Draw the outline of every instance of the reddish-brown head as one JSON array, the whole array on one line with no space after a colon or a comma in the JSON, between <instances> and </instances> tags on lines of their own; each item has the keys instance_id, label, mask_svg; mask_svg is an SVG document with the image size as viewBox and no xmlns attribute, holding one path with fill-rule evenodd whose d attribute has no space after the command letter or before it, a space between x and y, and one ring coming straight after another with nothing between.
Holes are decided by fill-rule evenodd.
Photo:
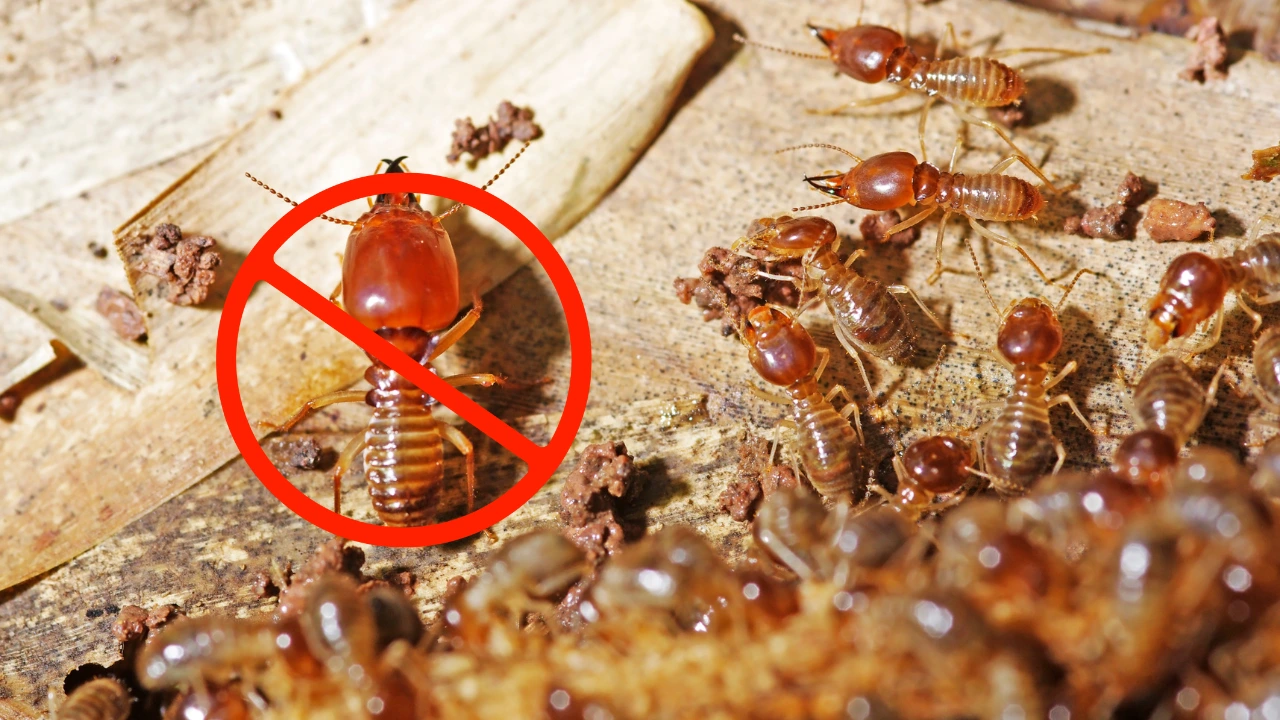
<instances>
[{"instance_id":1,"label":"reddish-brown head","mask_svg":"<svg viewBox=\"0 0 1280 720\"><path fill-rule=\"evenodd\" d=\"M767 306L761 306L751 311L742 330L742 336L748 348L750 362L763 379L775 385L789 386L807 377L815 367L817 352L816 344L805 328L783 313Z\"/></svg>"},{"instance_id":2,"label":"reddish-brown head","mask_svg":"<svg viewBox=\"0 0 1280 720\"><path fill-rule=\"evenodd\" d=\"M1192 332L1197 324L1213 315L1222 305L1229 283L1226 275L1218 261L1204 253L1190 252L1177 257L1170 265L1149 305L1149 319L1146 335L1148 343L1154 348L1161 348L1172 338L1179 338Z\"/></svg>"},{"instance_id":3,"label":"reddish-brown head","mask_svg":"<svg viewBox=\"0 0 1280 720\"><path fill-rule=\"evenodd\" d=\"M917 486L935 495L959 490L970 478L969 470L976 461L974 451L968 443L950 436L930 436L912 443L904 452L901 459L908 478Z\"/></svg>"},{"instance_id":4,"label":"reddish-brown head","mask_svg":"<svg viewBox=\"0 0 1280 720\"><path fill-rule=\"evenodd\" d=\"M840 71L862 82L877 83L884 81L888 74L888 62L893 51L906 45L903 35L889 28L873 25L861 25L840 30L809 25L810 31L829 48L832 60Z\"/></svg>"},{"instance_id":5,"label":"reddish-brown head","mask_svg":"<svg viewBox=\"0 0 1280 720\"><path fill-rule=\"evenodd\" d=\"M1004 358L1016 365L1039 365L1049 362L1060 350L1063 340L1063 331L1052 306L1037 298L1027 298L1018 302L1003 319L997 338L997 349Z\"/></svg>"},{"instance_id":6,"label":"reddish-brown head","mask_svg":"<svg viewBox=\"0 0 1280 720\"><path fill-rule=\"evenodd\" d=\"M776 234L769 243L770 250L778 254L790 256L800 255L815 247L831 245L837 240L838 234L835 225L825 218L814 216L806 216L795 218L784 216L779 218L774 227Z\"/></svg>"},{"instance_id":7,"label":"reddish-brown head","mask_svg":"<svg viewBox=\"0 0 1280 720\"><path fill-rule=\"evenodd\" d=\"M460 308L457 264L450 239L437 218L419 206L416 195L409 193L379 194L372 209L360 218L349 237L343 263L343 308L369 329L414 327L429 331L444 329L453 321ZM390 163L387 172L401 172L400 159Z\"/></svg>"},{"instance_id":8,"label":"reddish-brown head","mask_svg":"<svg viewBox=\"0 0 1280 720\"><path fill-rule=\"evenodd\" d=\"M1110 470L1113 475L1137 486L1152 490L1161 490L1167 481L1167 476L1178 461L1178 447L1173 438L1160 430L1142 430L1129 435L1120 445L1115 452Z\"/></svg>"},{"instance_id":9,"label":"reddish-brown head","mask_svg":"<svg viewBox=\"0 0 1280 720\"><path fill-rule=\"evenodd\" d=\"M893 210L916 202L916 169L919 164L911 153L903 152L890 152L869 158L842 175L808 177L804 178L811 186L829 195L843 199L860 208L875 211Z\"/></svg>"}]
</instances>

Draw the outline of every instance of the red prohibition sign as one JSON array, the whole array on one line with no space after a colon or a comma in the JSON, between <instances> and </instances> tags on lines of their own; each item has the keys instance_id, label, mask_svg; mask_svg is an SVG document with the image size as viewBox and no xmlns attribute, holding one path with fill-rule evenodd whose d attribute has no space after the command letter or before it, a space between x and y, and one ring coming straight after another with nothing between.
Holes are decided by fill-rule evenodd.
<instances>
[{"instance_id":1,"label":"red prohibition sign","mask_svg":"<svg viewBox=\"0 0 1280 720\"><path fill-rule=\"evenodd\" d=\"M472 535L501 521L533 497L568 454L584 415L590 383L591 348L586 313L578 288L562 258L542 232L530 221L501 199L459 180L429 174L393 173L362 177L335 185L307 199L277 221L249 253L231 284L220 321L216 353L216 372L220 401L233 440L256 476L275 497L304 519L335 535L374 545L409 547L442 544ZM412 192L444 197L477 209L499 222L518 237L538 259L557 291L568 325L571 353L571 375L564 412L550 442L543 447L534 443L341 310L275 263L274 256L284 242L311 220L341 204L355 199L397 192ZM270 285L396 371L520 458L529 466L525 475L503 495L468 515L437 524L413 527L389 527L364 523L336 513L313 500L286 480L263 451L246 415L238 382L236 351L241 322L250 292L260 280Z\"/></svg>"}]
</instances>

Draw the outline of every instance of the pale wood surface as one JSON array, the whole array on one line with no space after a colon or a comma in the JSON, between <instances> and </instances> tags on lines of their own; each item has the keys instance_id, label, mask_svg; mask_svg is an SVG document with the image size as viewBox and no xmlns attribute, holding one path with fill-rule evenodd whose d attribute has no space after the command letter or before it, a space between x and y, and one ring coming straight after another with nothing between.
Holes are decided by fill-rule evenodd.
<instances>
[{"instance_id":1,"label":"pale wood surface","mask_svg":"<svg viewBox=\"0 0 1280 720\"><path fill-rule=\"evenodd\" d=\"M579 440L623 439L636 455L649 487L638 509L650 525L690 521L733 556L741 551L747 528L717 511L715 498L734 474L738 438L745 429L767 434L783 412L746 390L753 377L740 346L673 297L671 278L691 274L707 245L731 243L753 218L815 201L799 181L804 174L845 164L844 157L814 150L776 158L770 150L802 142L835 142L863 155L916 147L915 116L809 117L802 110L887 91L858 86L821 64L734 47L732 32L812 51L803 22L813 17L852 22L854 9L835 3L780 4L746 1L704 4L717 36L660 137L610 196L557 244L582 290L591 321L595 372L587 424ZM1161 196L1207 203L1220 219L1218 240L1203 249L1219 254L1237 245L1253 218L1280 210L1280 187L1239 181L1253 148L1271 145L1280 105L1280 70L1252 54L1233 64L1226 82L1198 85L1176 79L1191 44L1169 36L1119 40L1077 30L1066 20L988 0L946 0L915 12L915 30L939 32L948 20L971 39L1003 33L999 46L1110 47L1111 55L1034 64L1027 73L1036 123L1017 135L1055 177L1082 183L1067 199L1053 200L1037 222L1009 228L1056 277L1086 266L1105 275L1084 277L1062 313L1067 339L1059 364L1075 358L1082 368L1063 384L1094 422L1119 436L1132 428L1117 366L1133 377L1154 355L1140 346L1145 306L1169 260L1192 245L1138 240L1111 242L1063 236L1062 219L1088 205L1111 202L1115 187L1128 169L1159 183ZM299 559L325 537L277 505L238 459L72 562L10 592L0 610L0 669L15 700L40 705L46 688L80 663L114 659L109 614L90 618L85 612L133 603L179 602L191 612L258 612L268 606L251 598L250 575L275 560ZM919 356L905 372L871 359L873 380L904 424L872 431L877 452L930 431L978 426L989 414L977 405L1006 393L1009 374L983 354L994 334L995 313L983 297L953 225L944 258L962 271L928 287L934 224L904 253L875 252L858 267L881 280L907 282L965 337L947 356L930 393L934 361L943 338L911 310L924 335ZM568 367L567 342L547 280L527 267L485 297L489 313L454 358L458 367L554 378L555 384L529 393L484 395L495 412L539 440L563 399ZM366 548L374 572L409 567L419 576L418 603L431 612L447 579L480 566L492 546L477 537L445 547L416 550ZM1271 434L1254 402L1224 391L1196 441L1240 447ZM1014 254L980 243L978 251L1000 304L1032 294L1060 295L1042 285ZM1066 411L1054 410L1054 426L1075 466L1097 466L1109 456L1118 439L1089 436ZM1204 381L1227 358L1241 375L1249 372L1248 320L1233 308L1222 343L1196 364ZM555 522L558 476L537 498L495 529L503 537ZM334 449L359 428L367 412L356 407L326 412L302 428ZM826 383L843 383L862 399L852 362L840 354L824 310L805 315L819 342L835 350ZM485 499L493 497L520 472L490 443L481 446ZM996 139L977 129L959 167L972 171L990 167L1005 151ZM930 120L929 147L934 160L950 155L956 120L942 108ZM870 0L867 20L898 23L902 5L894 0ZM348 485L344 502L358 518L371 515L358 473ZM822 211L854 240L861 211L837 207ZM323 472L296 475L296 483L322 502L328 490ZM705 413L672 405L705 397Z\"/></svg>"}]
</instances>

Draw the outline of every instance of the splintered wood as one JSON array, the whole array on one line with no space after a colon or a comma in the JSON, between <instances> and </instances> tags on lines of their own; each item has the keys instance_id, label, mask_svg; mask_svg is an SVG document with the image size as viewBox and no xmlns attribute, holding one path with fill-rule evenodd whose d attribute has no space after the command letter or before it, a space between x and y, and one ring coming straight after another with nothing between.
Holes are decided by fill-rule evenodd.
<instances>
[{"instance_id":1,"label":"splintered wood","mask_svg":"<svg viewBox=\"0 0 1280 720\"><path fill-rule=\"evenodd\" d=\"M152 365L137 394L95 391L92 399L50 398L42 414L22 415L6 436L6 477L23 478L0 489L0 535L15 539L0 550L0 587L6 587L68 560L187 487L237 455L221 414L214 377L214 353L221 301L235 269L264 231L289 208L242 177L248 169L299 198L368 171L388 153L412 153L420 159L413 169L451 174L443 160L456 117L487 112L505 98L536 108L540 122L553 126L504 177L495 193L519 209L552 239L564 233L617 181L661 126L691 65L710 38L710 28L694 8L676 0L654 3L624 0L565 7L547 1L476 6L434 3L412 4L366 44L357 44L279 101L280 119L266 113L213 153L118 231L119 245L126 254L159 223L175 222L188 234L215 237L225 262L209 299L196 309L169 304L164 281L130 266L129 279L146 320ZM250 418L274 418L305 399L355 382L367 364L358 348L273 290L258 291L250 302L238 345L241 389ZM501 281L531 257L519 240L465 211L449 222L466 294ZM276 258L280 265L326 296L336 283L345 232L318 221L294 238ZM506 160L496 155L460 176L478 185ZM336 211L358 217L363 199Z\"/></svg>"}]
</instances>

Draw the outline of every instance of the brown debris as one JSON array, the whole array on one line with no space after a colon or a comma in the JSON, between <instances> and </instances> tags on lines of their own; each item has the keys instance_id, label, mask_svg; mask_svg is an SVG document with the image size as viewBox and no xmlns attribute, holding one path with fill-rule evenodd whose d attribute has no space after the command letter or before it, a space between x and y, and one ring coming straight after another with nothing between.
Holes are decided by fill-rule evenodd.
<instances>
[{"instance_id":1,"label":"brown debris","mask_svg":"<svg viewBox=\"0 0 1280 720\"><path fill-rule=\"evenodd\" d=\"M578 465L566 479L561 494L561 517L567 526L566 536L586 552L591 562L597 562L621 548L625 540L625 532L618 519L621 507L637 495L639 483L633 482L634 464L623 442L591 444L580 455Z\"/></svg>"},{"instance_id":2,"label":"brown debris","mask_svg":"<svg viewBox=\"0 0 1280 720\"><path fill-rule=\"evenodd\" d=\"M174 604L165 604L148 610L135 605L128 605L121 609L112 628L113 635L121 645L125 645L136 639L146 637L150 632L159 628L183 615Z\"/></svg>"},{"instance_id":3,"label":"brown debris","mask_svg":"<svg viewBox=\"0 0 1280 720\"><path fill-rule=\"evenodd\" d=\"M921 235L920 225L916 225L886 237L887 232L903 220L897 211L890 210L880 213L867 215L862 218L859 227L863 239L868 245L887 244L898 246L906 246L915 242Z\"/></svg>"},{"instance_id":4,"label":"brown debris","mask_svg":"<svg viewBox=\"0 0 1280 720\"><path fill-rule=\"evenodd\" d=\"M335 537L318 548L297 573L286 579L286 584L279 592L279 602L276 612L279 617L286 617L298 613L305 605L310 586L321 577L328 573L337 572L347 573L360 581L366 580L360 572L365 560L364 551L357 547L348 547L346 538Z\"/></svg>"},{"instance_id":5,"label":"brown debris","mask_svg":"<svg viewBox=\"0 0 1280 720\"><path fill-rule=\"evenodd\" d=\"M262 599L269 597L276 597L280 594L281 588L277 583L270 572L266 571L259 571L254 574L252 586L255 598Z\"/></svg>"},{"instance_id":6,"label":"brown debris","mask_svg":"<svg viewBox=\"0 0 1280 720\"><path fill-rule=\"evenodd\" d=\"M1211 241L1217 225L1205 203L1191 204L1162 198L1152 201L1142 225L1155 242L1175 241L1182 242L1190 242L1206 234Z\"/></svg>"},{"instance_id":7,"label":"brown debris","mask_svg":"<svg viewBox=\"0 0 1280 720\"><path fill-rule=\"evenodd\" d=\"M719 508L738 522L752 522L760 498L769 496L780 489L793 489L800 484L790 467L770 465L770 445L768 440L760 436L748 433L738 446L738 479L733 481L719 497Z\"/></svg>"},{"instance_id":8,"label":"brown debris","mask_svg":"<svg viewBox=\"0 0 1280 720\"><path fill-rule=\"evenodd\" d=\"M395 589L412 598L415 593L417 578L411 571L401 571L385 579L371 579L364 582L357 587L357 593L364 594L383 587Z\"/></svg>"},{"instance_id":9,"label":"brown debris","mask_svg":"<svg viewBox=\"0 0 1280 720\"><path fill-rule=\"evenodd\" d=\"M169 302L180 305L198 305L207 299L210 289L216 278L216 269L222 262L221 254L215 249L216 241L208 236L184 237L179 227L168 222L156 226L148 241L142 249L141 258L136 262L138 270L167 280L166 298Z\"/></svg>"},{"instance_id":10,"label":"brown debris","mask_svg":"<svg viewBox=\"0 0 1280 720\"><path fill-rule=\"evenodd\" d=\"M1064 220L1064 233L1103 239L1113 240L1134 238L1140 215L1135 209L1154 194L1154 188L1143 178L1128 172L1117 189L1117 202L1100 208L1089 208L1082 216L1071 216Z\"/></svg>"},{"instance_id":11,"label":"brown debris","mask_svg":"<svg viewBox=\"0 0 1280 720\"><path fill-rule=\"evenodd\" d=\"M323 454L323 449L315 439L310 437L300 439L284 440L275 443L272 449L276 460L290 468L302 470L311 470L316 468Z\"/></svg>"},{"instance_id":12,"label":"brown debris","mask_svg":"<svg viewBox=\"0 0 1280 720\"><path fill-rule=\"evenodd\" d=\"M1217 17L1207 17L1185 32L1185 37L1194 41L1195 46L1185 68L1178 76L1185 80L1203 82L1207 80L1221 80L1226 78L1226 72L1228 53L1225 34Z\"/></svg>"},{"instance_id":13,"label":"brown debris","mask_svg":"<svg viewBox=\"0 0 1280 720\"><path fill-rule=\"evenodd\" d=\"M87 248L94 257L100 259L104 259L108 256L108 252L107 248L94 241L91 241L87 244Z\"/></svg>"},{"instance_id":14,"label":"brown debris","mask_svg":"<svg viewBox=\"0 0 1280 720\"><path fill-rule=\"evenodd\" d=\"M1280 175L1280 145L1252 151L1253 166L1242 177L1242 179L1260 181L1268 183L1273 179Z\"/></svg>"},{"instance_id":15,"label":"brown debris","mask_svg":"<svg viewBox=\"0 0 1280 720\"><path fill-rule=\"evenodd\" d=\"M759 277L759 272L796 277L803 276L803 268L799 259L772 262L739 255L724 247L713 247L708 249L699 265L701 276L693 278L677 278L673 283L678 298L687 305L691 300L703 311L704 322L722 318L722 335L732 335L751 310L768 302L794 307L799 300L799 292L794 283Z\"/></svg>"},{"instance_id":16,"label":"brown debris","mask_svg":"<svg viewBox=\"0 0 1280 720\"><path fill-rule=\"evenodd\" d=\"M990 119L1006 127L1011 129L1025 125L1028 121L1029 115L1028 110L1020 101L1006 105L987 109L987 114Z\"/></svg>"},{"instance_id":17,"label":"brown debris","mask_svg":"<svg viewBox=\"0 0 1280 720\"><path fill-rule=\"evenodd\" d=\"M542 128L532 121L534 113L530 108L521 108L504 99L497 108L497 117L491 117L488 124L477 128L470 118L456 120L451 150L445 158L451 163L456 163L463 154L471 154L473 162L496 152L501 152L511 140L529 141L542 136Z\"/></svg>"},{"instance_id":18,"label":"brown debris","mask_svg":"<svg viewBox=\"0 0 1280 720\"><path fill-rule=\"evenodd\" d=\"M95 303L96 311L107 319L112 328L118 336L125 340L138 341L145 337L147 331L143 316L132 297L104 285Z\"/></svg>"}]
</instances>

